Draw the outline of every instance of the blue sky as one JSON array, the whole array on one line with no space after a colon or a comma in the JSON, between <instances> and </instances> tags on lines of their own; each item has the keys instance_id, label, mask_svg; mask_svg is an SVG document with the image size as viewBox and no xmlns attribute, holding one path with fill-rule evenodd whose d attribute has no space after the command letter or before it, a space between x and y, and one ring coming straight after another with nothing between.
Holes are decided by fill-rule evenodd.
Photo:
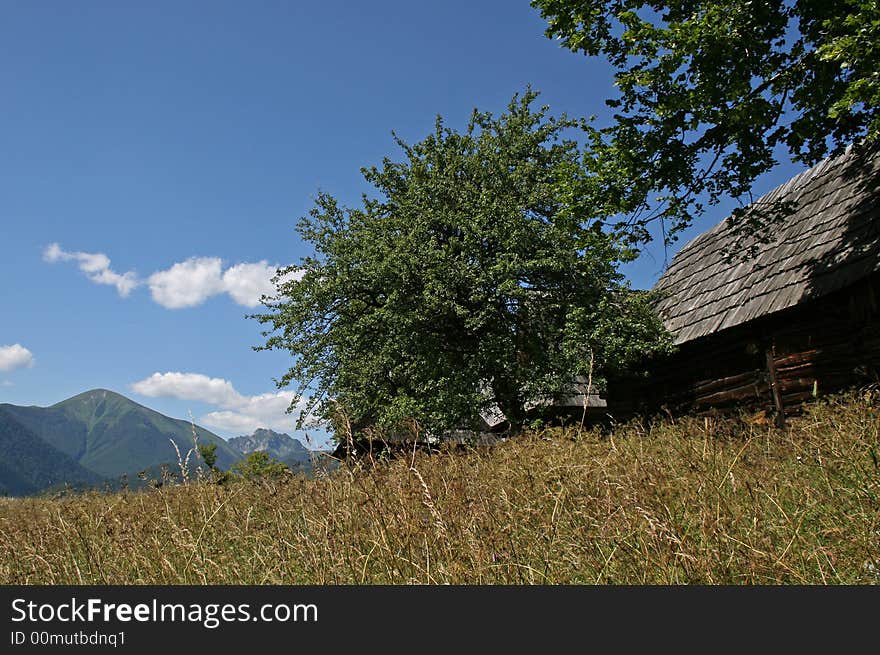
<instances>
[{"instance_id":1,"label":"blue sky","mask_svg":"<svg viewBox=\"0 0 880 655\"><path fill-rule=\"evenodd\" d=\"M294 434L293 418L280 411L287 401L272 382L287 370L284 353L251 351L261 341L259 324L245 318L274 267L294 263L308 252L293 230L296 219L307 212L319 188L352 205L367 190L358 169L398 155L390 131L412 142L428 134L438 113L453 127L463 127L473 107L500 113L512 95L531 84L554 114L607 117L603 101L612 91L609 66L564 50L543 35L544 22L525 0L328 2L7 2L0 4L0 299L0 402L46 406L96 386L115 390L170 416L195 419L225 437L249 432L260 423ZM649 287L662 271L664 251L656 245L626 271L636 287ZM757 190L765 192L799 170L788 164L761 181ZM729 207L721 206L683 236L684 241L722 219Z\"/></svg>"}]
</instances>

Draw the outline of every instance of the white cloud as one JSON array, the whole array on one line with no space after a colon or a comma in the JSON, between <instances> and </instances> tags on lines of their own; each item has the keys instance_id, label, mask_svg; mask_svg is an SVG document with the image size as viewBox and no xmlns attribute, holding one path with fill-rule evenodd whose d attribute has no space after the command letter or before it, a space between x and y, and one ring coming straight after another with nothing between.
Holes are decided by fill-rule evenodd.
<instances>
[{"instance_id":1,"label":"white cloud","mask_svg":"<svg viewBox=\"0 0 880 655\"><path fill-rule=\"evenodd\" d=\"M76 261L80 270L85 273L90 280L98 284L102 284L116 287L120 296L127 297L133 289L141 284L135 273L131 271L121 274L114 271L110 268L110 259L102 253L70 252L63 250L58 243L52 243L44 250L43 257L45 261L52 263L60 261Z\"/></svg>"},{"instance_id":2,"label":"white cloud","mask_svg":"<svg viewBox=\"0 0 880 655\"><path fill-rule=\"evenodd\" d=\"M257 429L261 427L272 427L260 421L255 417L228 410L210 412L201 418L200 422L211 428L241 435L248 434L252 434ZM290 432L289 425L284 427L272 428L284 432Z\"/></svg>"},{"instance_id":3,"label":"white cloud","mask_svg":"<svg viewBox=\"0 0 880 655\"><path fill-rule=\"evenodd\" d=\"M167 309L175 309L195 306L201 304L208 298L224 291L224 284L222 278L222 261L218 258L191 258L183 262L175 264L166 270L153 273L148 280L153 300Z\"/></svg>"},{"instance_id":4,"label":"white cloud","mask_svg":"<svg viewBox=\"0 0 880 655\"><path fill-rule=\"evenodd\" d=\"M299 411L287 415L286 410L296 396L293 392L285 391L248 396L240 394L229 381L221 378L212 378L202 374L174 372L157 373L131 385L132 391L150 397L169 397L178 399L199 401L220 408L203 416L200 421L209 427L235 433L252 433L256 428L265 427L287 432L294 431ZM301 410L305 401L301 400L298 405Z\"/></svg>"},{"instance_id":5,"label":"white cloud","mask_svg":"<svg viewBox=\"0 0 880 655\"><path fill-rule=\"evenodd\" d=\"M239 305L251 308L258 306L263 295L272 296L276 290L271 280L279 268L264 260L254 263L242 263L231 266L223 270L222 260L214 257L191 258L181 263L176 263L168 269L154 273L149 277L148 282L154 301L168 309L177 309L199 305L212 296L226 293Z\"/></svg>"},{"instance_id":6,"label":"white cloud","mask_svg":"<svg viewBox=\"0 0 880 655\"><path fill-rule=\"evenodd\" d=\"M160 373L156 372L151 376L131 385L133 391L148 397L171 397L186 400L195 400L224 407L239 404L243 398L234 388L230 381L219 378L211 378L202 374L174 372Z\"/></svg>"},{"instance_id":7,"label":"white cloud","mask_svg":"<svg viewBox=\"0 0 880 655\"><path fill-rule=\"evenodd\" d=\"M271 280L277 271L277 267L271 266L264 260L257 263L246 263L233 266L227 269L223 275L223 282L225 290L237 304L249 307L257 307L263 295L271 296L275 294L275 287Z\"/></svg>"},{"instance_id":8,"label":"white cloud","mask_svg":"<svg viewBox=\"0 0 880 655\"><path fill-rule=\"evenodd\" d=\"M2 380L4 381L0 381L0 387L10 387L14 386L14 385L11 381L7 380Z\"/></svg>"},{"instance_id":9,"label":"white cloud","mask_svg":"<svg viewBox=\"0 0 880 655\"><path fill-rule=\"evenodd\" d=\"M12 345L0 346L0 371L11 371L20 368L33 366L35 361L32 353L26 348L17 343Z\"/></svg>"},{"instance_id":10,"label":"white cloud","mask_svg":"<svg viewBox=\"0 0 880 655\"><path fill-rule=\"evenodd\" d=\"M184 261L175 263L167 269L154 272L146 279L153 301L168 309L179 309L197 306L205 302L210 297L226 293L237 304L250 308L258 306L263 295L274 296L277 290L271 280L280 268L263 260L253 263L240 263L224 268L223 261L217 257L192 257ZM80 269L95 283L115 286L121 296L125 297L135 288L144 284L133 271L121 275L110 268L110 259L102 253L66 252L56 243L52 243L44 249L43 257L46 262L76 261ZM303 272L297 271L285 276L284 280L301 279Z\"/></svg>"}]
</instances>

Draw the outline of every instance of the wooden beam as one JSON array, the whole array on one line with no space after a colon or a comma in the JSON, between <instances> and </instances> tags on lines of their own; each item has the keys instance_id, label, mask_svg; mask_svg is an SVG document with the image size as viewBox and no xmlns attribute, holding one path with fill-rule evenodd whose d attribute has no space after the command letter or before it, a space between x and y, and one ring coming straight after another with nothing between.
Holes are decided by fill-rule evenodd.
<instances>
[{"instance_id":1,"label":"wooden beam","mask_svg":"<svg viewBox=\"0 0 880 655\"><path fill-rule=\"evenodd\" d=\"M785 428L785 418L784 407L779 387L774 357L772 349L766 350L766 359L768 376L774 404L776 410L775 425L779 428Z\"/></svg>"}]
</instances>

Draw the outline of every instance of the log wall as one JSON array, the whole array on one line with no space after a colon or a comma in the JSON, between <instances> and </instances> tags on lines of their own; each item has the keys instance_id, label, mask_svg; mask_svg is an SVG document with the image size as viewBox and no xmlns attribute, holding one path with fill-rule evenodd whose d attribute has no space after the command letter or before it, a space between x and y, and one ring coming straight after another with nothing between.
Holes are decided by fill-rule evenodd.
<instances>
[{"instance_id":1,"label":"log wall","mask_svg":"<svg viewBox=\"0 0 880 655\"><path fill-rule=\"evenodd\" d=\"M785 414L799 411L800 404L816 395L837 391L855 385L877 382L880 369L880 318L877 300L880 295L880 277L874 275L843 290L815 300L808 300L786 310L681 345L677 353L653 364L651 378L647 380L619 379L609 381L608 395L609 413L618 418L664 410L675 412L719 412L743 407L752 410L764 410L777 414L780 403ZM778 397L774 400L774 375Z\"/></svg>"}]
</instances>

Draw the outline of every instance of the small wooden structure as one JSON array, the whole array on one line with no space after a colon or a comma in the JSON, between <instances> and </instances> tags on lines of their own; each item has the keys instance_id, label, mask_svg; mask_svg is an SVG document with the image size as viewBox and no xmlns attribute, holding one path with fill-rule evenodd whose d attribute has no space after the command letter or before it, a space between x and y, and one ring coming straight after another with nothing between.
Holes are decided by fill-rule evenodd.
<instances>
[{"instance_id":1,"label":"small wooden structure","mask_svg":"<svg viewBox=\"0 0 880 655\"><path fill-rule=\"evenodd\" d=\"M331 456L336 459L347 459L351 457L376 456L385 452L411 452L414 448L431 450L446 446L487 446L503 441L509 436L510 425L505 415L495 404L480 412L477 428L458 428L445 430L442 434L435 436L425 434L383 433L371 438L368 430L349 443L339 442ZM526 402L525 408L527 417L564 421L574 425L579 421L594 423L607 416L606 409L607 403L599 394L594 392L588 378L579 375L559 396L552 398L541 398Z\"/></svg>"},{"instance_id":2,"label":"small wooden structure","mask_svg":"<svg viewBox=\"0 0 880 655\"><path fill-rule=\"evenodd\" d=\"M770 411L780 425L787 413L812 396L876 379L880 361L880 319L877 302L880 291L880 147L850 147L844 154L826 160L785 183L756 202L749 211L788 203L790 208L774 231L775 239L766 245L753 240L738 245L754 250L750 259L730 250L737 241L729 219L691 241L679 252L654 288L664 295L656 308L679 348L677 353L656 365L650 384L619 380L609 384L610 412L621 415L664 407L674 411L709 411L744 405Z\"/></svg>"}]
</instances>

